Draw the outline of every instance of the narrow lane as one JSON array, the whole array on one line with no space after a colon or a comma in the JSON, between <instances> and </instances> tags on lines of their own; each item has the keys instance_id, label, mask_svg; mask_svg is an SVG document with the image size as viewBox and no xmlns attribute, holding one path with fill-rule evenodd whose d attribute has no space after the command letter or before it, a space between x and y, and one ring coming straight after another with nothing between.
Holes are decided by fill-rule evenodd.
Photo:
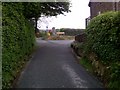
<instances>
[{"instance_id":1,"label":"narrow lane","mask_svg":"<svg viewBox=\"0 0 120 90\"><path fill-rule=\"evenodd\" d=\"M71 40L64 40L54 41L50 40L46 41L40 40L38 39L37 41L38 49L33 55L33 56L27 65L25 69L21 74L21 75L17 83L17 88L98 88L102 87L101 83L93 76L87 72L85 70L82 66L77 63L75 59L76 59L72 53L70 46Z\"/></svg>"}]
</instances>

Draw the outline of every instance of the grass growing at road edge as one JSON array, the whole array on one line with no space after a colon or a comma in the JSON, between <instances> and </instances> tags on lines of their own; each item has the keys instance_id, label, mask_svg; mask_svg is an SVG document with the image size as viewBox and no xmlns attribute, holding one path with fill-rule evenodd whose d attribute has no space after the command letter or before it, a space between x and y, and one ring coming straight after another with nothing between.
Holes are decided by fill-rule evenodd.
<instances>
[{"instance_id":1,"label":"grass growing at road edge","mask_svg":"<svg viewBox=\"0 0 120 90\"><path fill-rule=\"evenodd\" d=\"M85 57L82 57L79 61L79 62L88 72L93 73L94 72L93 69L92 65L89 60Z\"/></svg>"}]
</instances>

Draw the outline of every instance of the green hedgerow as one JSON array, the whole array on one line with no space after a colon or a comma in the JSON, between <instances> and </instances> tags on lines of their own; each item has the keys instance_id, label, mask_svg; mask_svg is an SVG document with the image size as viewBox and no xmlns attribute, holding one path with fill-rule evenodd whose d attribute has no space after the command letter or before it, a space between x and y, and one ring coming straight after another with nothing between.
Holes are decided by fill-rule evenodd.
<instances>
[{"instance_id":1,"label":"green hedgerow","mask_svg":"<svg viewBox=\"0 0 120 90\"><path fill-rule=\"evenodd\" d=\"M88 46L87 49L90 50L94 51L99 57L100 55L101 61L102 59L104 63L108 63L112 61L112 62L115 61L119 61L120 57L120 46L119 48L120 44L120 12L107 12L109 13L105 13L98 16L92 19L86 30L87 38L88 39L87 42Z\"/></svg>"},{"instance_id":2,"label":"green hedgerow","mask_svg":"<svg viewBox=\"0 0 120 90\"><path fill-rule=\"evenodd\" d=\"M112 12L107 12L97 16L98 17L93 18L87 27L86 32L87 36L87 40L85 46L86 44L85 49L85 51L88 53L92 52L96 53L99 58L103 64L107 65L110 69L109 68L110 72L110 75L107 77L110 77L110 81L108 83L108 87L117 88L119 88L119 84L120 82L117 80L120 80L120 50L120 12L116 12L110 11Z\"/></svg>"},{"instance_id":3,"label":"green hedgerow","mask_svg":"<svg viewBox=\"0 0 120 90\"><path fill-rule=\"evenodd\" d=\"M21 4L16 5L16 3L12 3L6 4L7 3L2 3L2 86L3 88L7 88L11 87L11 85L13 81L15 78L16 73L18 69L24 61L23 61L24 59L23 58L33 49L35 41L34 30L33 26L31 25L29 21L25 19L20 10L22 10L18 8L21 7L22 7Z\"/></svg>"}]
</instances>

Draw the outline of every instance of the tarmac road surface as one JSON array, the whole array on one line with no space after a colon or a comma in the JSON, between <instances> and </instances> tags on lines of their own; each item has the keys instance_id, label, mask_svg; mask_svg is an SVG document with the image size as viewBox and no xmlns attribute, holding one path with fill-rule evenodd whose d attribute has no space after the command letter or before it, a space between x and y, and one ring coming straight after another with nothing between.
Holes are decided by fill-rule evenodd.
<instances>
[{"instance_id":1,"label":"tarmac road surface","mask_svg":"<svg viewBox=\"0 0 120 90\"><path fill-rule=\"evenodd\" d=\"M99 80L98 80L93 76L86 71L81 65L76 62L76 58L74 56L70 47L70 42L71 44L72 40L48 40L48 41L37 39L37 42L38 48L26 66L24 70L21 74L19 80L18 80L16 88L103 88L103 87Z\"/></svg>"}]
</instances>

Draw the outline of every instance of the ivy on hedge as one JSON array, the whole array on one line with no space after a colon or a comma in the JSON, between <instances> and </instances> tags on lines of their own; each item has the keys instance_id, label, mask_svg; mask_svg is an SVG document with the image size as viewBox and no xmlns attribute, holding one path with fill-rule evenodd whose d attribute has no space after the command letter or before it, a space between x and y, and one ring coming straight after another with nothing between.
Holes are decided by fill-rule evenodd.
<instances>
[{"instance_id":1,"label":"ivy on hedge","mask_svg":"<svg viewBox=\"0 0 120 90\"><path fill-rule=\"evenodd\" d=\"M110 77L112 81L112 84L110 82L110 87L119 87L119 83L120 83L119 81L115 82L115 81L116 80L120 80L120 76L119 78L120 72L120 12L115 12L111 11L113 12L102 13L104 14L99 15L91 20L91 21L88 26L86 30L87 38L86 46L85 49L87 53L91 52L91 51L96 53L100 59L102 63L108 66L109 66L111 72ZM114 82L116 83L114 85L113 82Z\"/></svg>"},{"instance_id":2,"label":"ivy on hedge","mask_svg":"<svg viewBox=\"0 0 120 90\"><path fill-rule=\"evenodd\" d=\"M2 24L3 28L2 33L2 86L3 88L7 88L11 87L11 81L12 83L14 79L19 67L21 67L21 64L24 63L24 57L29 54L32 50L34 46L35 41L34 34L34 28L29 21L25 19L21 12L23 11L21 9L22 5L20 3L16 5L17 4L9 3L2 3Z\"/></svg>"}]
</instances>

